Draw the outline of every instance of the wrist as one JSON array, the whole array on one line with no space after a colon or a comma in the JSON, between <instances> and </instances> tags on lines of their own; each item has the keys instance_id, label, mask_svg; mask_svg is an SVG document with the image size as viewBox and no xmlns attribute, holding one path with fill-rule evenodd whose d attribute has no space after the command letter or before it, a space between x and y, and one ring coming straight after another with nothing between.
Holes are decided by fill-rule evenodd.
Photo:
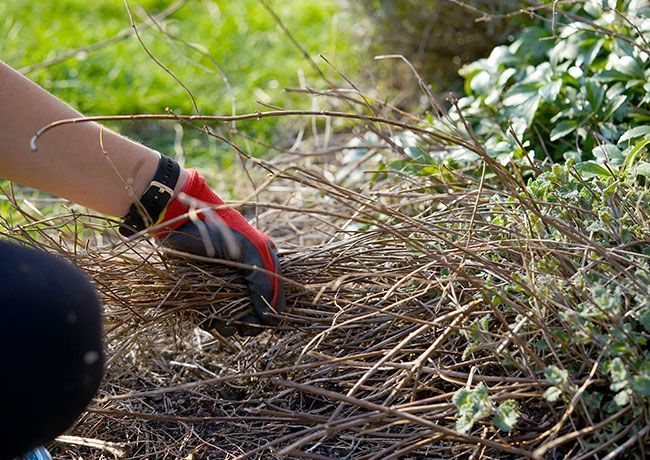
<instances>
[{"instance_id":1,"label":"wrist","mask_svg":"<svg viewBox=\"0 0 650 460\"><path fill-rule=\"evenodd\" d=\"M187 172L171 159L160 155L156 171L152 178L139 198L134 201L119 228L119 232L124 236L131 236L157 224L164 215L167 208L171 204L179 189L183 188L188 176Z\"/></svg>"},{"instance_id":2,"label":"wrist","mask_svg":"<svg viewBox=\"0 0 650 460\"><path fill-rule=\"evenodd\" d=\"M191 207L203 207L206 205L222 205L223 201L207 187L204 177L199 174L195 169L184 170L183 183L161 216L160 224L169 223L151 232L155 236L160 239L190 220L188 213ZM205 214L202 212L196 216L201 219L205 218ZM178 199L181 193L186 196L182 199Z\"/></svg>"}]
</instances>

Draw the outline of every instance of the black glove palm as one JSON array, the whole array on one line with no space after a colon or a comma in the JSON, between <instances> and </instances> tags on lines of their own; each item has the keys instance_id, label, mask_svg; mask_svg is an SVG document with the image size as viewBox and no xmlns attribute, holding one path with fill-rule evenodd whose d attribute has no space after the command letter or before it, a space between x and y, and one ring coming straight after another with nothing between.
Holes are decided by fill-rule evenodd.
<instances>
[{"instance_id":1,"label":"black glove palm","mask_svg":"<svg viewBox=\"0 0 650 460\"><path fill-rule=\"evenodd\" d=\"M272 240L266 235L252 227L240 213L231 208L223 208L224 202L207 187L203 178L196 171L190 170L190 176L183 189L185 196L184 201L197 199L196 208L200 209L210 205L216 208L198 215L201 222L195 223L187 217L162 228L154 233L168 246L181 251L204 256L212 256L245 264L252 268L244 270L245 279L250 291L254 312L239 319L234 326L239 334L246 336L255 335L264 330L259 326L275 326L279 320L277 314L282 313L285 303L280 264ZM170 204L161 222L165 222L187 214L189 206L176 198ZM212 324L222 334L229 335L235 332L233 328L215 320ZM257 270L258 266L266 271Z\"/></svg>"}]
</instances>

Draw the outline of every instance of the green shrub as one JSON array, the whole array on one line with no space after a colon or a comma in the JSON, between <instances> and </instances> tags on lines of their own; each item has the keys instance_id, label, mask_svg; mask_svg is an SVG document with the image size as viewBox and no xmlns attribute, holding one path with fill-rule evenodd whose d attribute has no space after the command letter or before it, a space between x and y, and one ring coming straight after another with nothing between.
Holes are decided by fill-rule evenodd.
<instances>
[{"instance_id":1,"label":"green shrub","mask_svg":"<svg viewBox=\"0 0 650 460\"><path fill-rule=\"evenodd\" d=\"M646 35L650 31L649 8L634 0L617 1L586 1L559 11L553 19L550 11L545 19L519 33L512 45L496 47L489 56L466 66L461 71L467 96L458 101L458 107L484 145L489 154L503 164L515 161L524 165L528 163L527 157L563 161L570 158L577 162L587 160L608 161L619 167L639 145L636 141L650 133L648 104L650 84L650 62ZM451 112L452 125L459 122L458 111ZM646 165L640 171L647 171Z\"/></svg>"},{"instance_id":2,"label":"green shrub","mask_svg":"<svg viewBox=\"0 0 650 460\"><path fill-rule=\"evenodd\" d=\"M503 249L491 249L469 256L496 267L472 272L483 286L478 298L487 309L460 331L462 359L495 358L506 375L535 374L546 381L541 393L546 405L576 412L575 427L588 427L613 417L582 446L587 449L615 444L617 440L638 433L650 410L650 158L650 113L648 109L650 82L650 9L640 7L641 1L582 1L564 9L537 10L542 18L516 36L511 46L497 46L489 56L463 68L466 95L446 117L429 116L423 125L466 140L465 145L436 145L416 135L395 138L407 156L382 166L447 185L434 191L476 189L478 176L483 178L483 197L478 197L472 219L449 230L448 241L455 242L453 232L474 235L487 222L491 228L480 234L489 248L503 244ZM502 415L495 408L495 395L481 385L455 392L457 429L464 432L493 415L492 423L504 432L514 428L521 415L546 408L528 404L504 406ZM495 346L494 329L506 323L521 352L510 353L505 345ZM525 246L527 255L515 256L510 252Z\"/></svg>"},{"instance_id":3,"label":"green shrub","mask_svg":"<svg viewBox=\"0 0 650 460\"><path fill-rule=\"evenodd\" d=\"M559 326L556 331L567 347L584 347L602 356L602 364L597 373L609 381L615 405L623 406L633 399L640 408L650 403L650 353L647 346L650 328L650 229L647 218L650 214L650 191L633 177L622 172L614 174L615 166L606 163L607 174L582 175L573 167L571 159L566 165L557 165L529 183L528 192L542 203L549 203L540 210L548 222L558 222L556 226L545 229L542 221L529 211L522 213L521 218L534 222L532 235L553 245L561 244L567 247L582 240L593 249L587 253L580 269L564 269L566 280L538 290L550 299L563 292L559 303L562 307L558 312ZM561 394L571 398L578 389L569 383L568 373L552 366L546 370L546 376L553 384L544 396L553 403ZM541 269L555 266L561 272L556 260L545 260L544 256L537 264ZM625 261L617 260L617 252L625 252ZM511 216L511 221L502 224L513 225L517 221ZM573 267L580 266L574 254Z\"/></svg>"}]
</instances>

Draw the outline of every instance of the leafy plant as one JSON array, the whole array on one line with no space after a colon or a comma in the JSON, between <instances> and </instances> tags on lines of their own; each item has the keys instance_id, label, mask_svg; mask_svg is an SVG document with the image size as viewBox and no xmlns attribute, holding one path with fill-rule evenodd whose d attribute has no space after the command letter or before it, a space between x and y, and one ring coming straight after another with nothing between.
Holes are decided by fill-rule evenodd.
<instances>
[{"instance_id":1,"label":"leafy plant","mask_svg":"<svg viewBox=\"0 0 650 460\"><path fill-rule=\"evenodd\" d=\"M519 404L513 400L506 400L496 408L496 411L494 417L494 425L502 431L508 433L513 430L520 416Z\"/></svg>"},{"instance_id":2,"label":"leafy plant","mask_svg":"<svg viewBox=\"0 0 650 460\"><path fill-rule=\"evenodd\" d=\"M635 141L650 134L650 128L644 124L650 119L648 108L650 83L650 61L644 36L650 29L649 8L634 0L614 2L587 1L578 3L556 14L552 20L541 20L519 33L511 45L495 47L489 57L465 66L460 72L465 79L466 96L458 101L458 110L452 110L449 120L434 122L439 126L459 126L459 110L463 114L488 152L502 164L514 162L529 166L531 158L565 161L570 158L576 162L592 160L621 168L632 150L640 145ZM636 164L634 171L647 177L649 166Z\"/></svg>"},{"instance_id":3,"label":"leafy plant","mask_svg":"<svg viewBox=\"0 0 650 460\"><path fill-rule=\"evenodd\" d=\"M475 320L464 330L462 332L468 343L462 355L462 359L465 360L479 347L480 341L484 335L488 331L490 316L485 314L483 317Z\"/></svg>"},{"instance_id":4,"label":"leafy plant","mask_svg":"<svg viewBox=\"0 0 650 460\"><path fill-rule=\"evenodd\" d=\"M562 394L575 389L570 387L568 379L569 376L567 371L560 369L556 366L553 365L544 370L545 377L554 385L551 386L545 391L544 396L549 402L554 402L558 400Z\"/></svg>"},{"instance_id":5,"label":"leafy plant","mask_svg":"<svg viewBox=\"0 0 650 460\"><path fill-rule=\"evenodd\" d=\"M627 405L632 398L647 402L650 378L650 354L647 348L650 308L648 245L637 243L648 240L648 222L638 218L650 212L650 203L646 186L640 186L634 175L617 172L617 166L603 160L602 164L594 162L575 165L570 161L563 165L556 164L548 171L529 181L528 190L534 198L553 205L546 208L547 215L568 223L603 248L615 248L620 245L632 244L636 249L630 252L632 263L629 273L621 274L613 261L603 259L601 264L596 264L597 256L593 256L594 263L582 273L574 273L570 285L577 295L565 295L559 315L563 326L555 331L558 335L567 332L565 340L569 347L595 346L603 355L607 364L602 366L602 376L609 379L613 400L617 406ZM544 397L550 402L555 402L562 398L570 398L578 388L569 382L570 370L551 365L544 370L545 376L553 385L546 390ZM569 242L573 237L557 229L538 227L536 231L555 242Z\"/></svg>"},{"instance_id":6,"label":"leafy plant","mask_svg":"<svg viewBox=\"0 0 650 460\"><path fill-rule=\"evenodd\" d=\"M462 388L456 392L452 400L457 409L455 429L463 433L466 433L471 430L475 423L494 415L493 423L500 430L506 432L510 432L516 424L520 414L518 404L513 400L507 400L497 407L490 398L487 386L482 381L473 389Z\"/></svg>"},{"instance_id":7,"label":"leafy plant","mask_svg":"<svg viewBox=\"0 0 650 460\"><path fill-rule=\"evenodd\" d=\"M624 406L628 404L632 392L629 378L629 374L625 365L621 359L617 357L612 360L609 364L609 371L611 378L611 382L610 389L618 393L614 397L615 402L620 406Z\"/></svg>"}]
</instances>

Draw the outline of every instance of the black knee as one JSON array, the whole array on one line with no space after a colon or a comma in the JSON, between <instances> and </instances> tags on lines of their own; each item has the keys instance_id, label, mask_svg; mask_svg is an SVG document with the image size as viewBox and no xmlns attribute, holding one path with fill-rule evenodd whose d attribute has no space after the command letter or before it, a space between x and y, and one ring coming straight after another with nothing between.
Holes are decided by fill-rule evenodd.
<instances>
[{"instance_id":1,"label":"black knee","mask_svg":"<svg viewBox=\"0 0 650 460\"><path fill-rule=\"evenodd\" d=\"M96 392L103 374L104 360L102 342L101 306L96 291L83 272L61 259L42 252L0 243L0 288L2 316L0 327L0 352L3 374L0 384L0 437L5 445L0 445L0 453L8 449L7 455L12 456L49 441L66 430L81 413Z\"/></svg>"}]
</instances>

